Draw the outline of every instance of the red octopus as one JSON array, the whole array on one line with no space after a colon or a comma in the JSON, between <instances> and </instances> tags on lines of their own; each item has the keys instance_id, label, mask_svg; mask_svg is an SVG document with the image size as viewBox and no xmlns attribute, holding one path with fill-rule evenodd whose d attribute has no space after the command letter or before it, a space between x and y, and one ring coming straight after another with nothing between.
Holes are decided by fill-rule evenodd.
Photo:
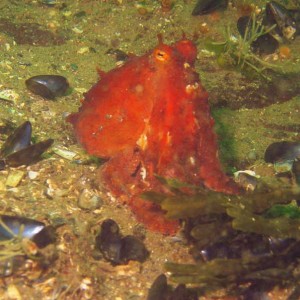
<instances>
[{"instance_id":1,"label":"red octopus","mask_svg":"<svg viewBox=\"0 0 300 300\"><path fill-rule=\"evenodd\" d=\"M214 121L211 116L208 101L208 95L200 82L199 77L194 68L197 52L196 46L189 40L185 38L170 46L165 44L159 38L159 44L152 50L141 57L133 56L122 66L105 73L100 71L100 79L87 93L78 113L71 114L69 120L73 125L77 139L83 146L89 154L110 159L100 169L101 183L110 191L112 195L129 205L136 215L138 220L144 223L149 229L172 235L177 231L178 225L177 221L166 220L162 212L158 206L139 197L142 192L152 190L160 192L165 190L155 175L171 178L175 178L183 182L194 184L204 184L207 188L224 193L235 193L239 190L222 171L218 157L217 139L213 129Z\"/></svg>"}]
</instances>

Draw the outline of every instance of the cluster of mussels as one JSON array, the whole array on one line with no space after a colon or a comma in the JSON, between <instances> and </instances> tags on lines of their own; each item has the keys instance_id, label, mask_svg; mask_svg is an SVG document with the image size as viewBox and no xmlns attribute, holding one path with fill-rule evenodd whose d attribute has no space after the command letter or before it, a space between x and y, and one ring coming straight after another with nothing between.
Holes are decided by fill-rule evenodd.
<instances>
[{"instance_id":1,"label":"cluster of mussels","mask_svg":"<svg viewBox=\"0 0 300 300\"><path fill-rule=\"evenodd\" d=\"M6 166L15 167L23 165L28 165L34 163L40 159L42 154L54 143L53 139L49 139L33 144L31 143L32 137L32 126L30 122L26 121L21 125L9 136L0 149L0 170L5 168ZM69 83L65 77L58 75L37 75L26 80L25 84L30 91L47 99L54 99L57 97L65 95L69 89Z\"/></svg>"},{"instance_id":2,"label":"cluster of mussels","mask_svg":"<svg viewBox=\"0 0 300 300\"><path fill-rule=\"evenodd\" d=\"M102 222L100 233L96 237L96 249L100 251L101 255L103 258L115 265L128 263L131 260L143 262L148 258L149 252L146 248L142 241L138 238L132 235L122 236L118 225L113 219L108 219Z\"/></svg>"},{"instance_id":3,"label":"cluster of mussels","mask_svg":"<svg viewBox=\"0 0 300 300\"><path fill-rule=\"evenodd\" d=\"M272 1L267 3L265 9L265 13L262 19L261 24L253 24L258 21L253 19L253 16L243 16L238 19L237 26L239 32L243 37L247 39L251 33L251 29L255 26L259 28L263 26L266 30L265 34L261 35L255 40L251 43L252 51L258 54L262 54L266 55L274 53L279 47L280 43L293 41L299 33L300 25L300 11L297 9L288 9L282 5L274 1Z\"/></svg>"},{"instance_id":4,"label":"cluster of mussels","mask_svg":"<svg viewBox=\"0 0 300 300\"><path fill-rule=\"evenodd\" d=\"M0 215L0 252L1 268L0 277L8 276L24 266L27 257L45 263L46 259L40 250L56 241L55 229L52 225L47 226L42 222L24 217L18 216ZM33 164L41 160L44 152L53 144L54 140L50 138L36 143L32 143L32 126L29 121L25 121L12 132L4 142L0 150L0 170L12 167L14 168ZM60 96L65 95L69 87L67 80L63 76L55 75L38 75L26 80L26 85L30 91L47 99L53 99ZM8 123L1 128L1 133L7 133Z\"/></svg>"},{"instance_id":5,"label":"cluster of mussels","mask_svg":"<svg viewBox=\"0 0 300 300\"><path fill-rule=\"evenodd\" d=\"M43 248L55 242L56 238L55 228L51 225L47 226L42 222L20 216L0 215L0 277L9 276L24 267L27 258L43 262L44 266L46 259L42 252ZM114 265L125 264L132 260L143 262L147 259L150 253L139 238L131 235L123 236L120 232L119 226L115 221L108 219L103 222L99 233L96 238L95 253L95 259L103 258ZM32 124L28 121L26 121L15 129L4 142L0 150L0 170L7 168L33 164L42 159L42 154L53 144L54 140L50 139L36 143L32 143ZM65 95L69 90L69 83L65 77L58 75L37 75L25 81L27 88L33 93L47 99L53 100L57 97ZM7 133L8 124L0 128L2 133Z\"/></svg>"},{"instance_id":6,"label":"cluster of mussels","mask_svg":"<svg viewBox=\"0 0 300 300\"><path fill-rule=\"evenodd\" d=\"M30 122L26 121L15 130L7 139L3 145L0 151L0 170L8 166L11 167L17 167L23 165L28 165L33 163L39 160L41 156L53 143L53 139L49 139L33 144L31 144L32 127Z\"/></svg>"},{"instance_id":7,"label":"cluster of mussels","mask_svg":"<svg viewBox=\"0 0 300 300\"><path fill-rule=\"evenodd\" d=\"M238 30L241 36L247 39L251 33L251 28L258 26L257 30L265 28L267 32L256 39L256 40L251 43L252 51L258 54L273 54L279 47L280 43L285 42L289 42L295 39L295 37L299 34L300 26L300 13L299 9L288 9L284 6L274 1L271 1L266 4L263 17L259 24L255 24L258 20L254 20L252 16L243 16L238 19L237 26ZM228 5L229 0L199 0L192 12L193 16L207 14L217 10L225 9Z\"/></svg>"}]
</instances>

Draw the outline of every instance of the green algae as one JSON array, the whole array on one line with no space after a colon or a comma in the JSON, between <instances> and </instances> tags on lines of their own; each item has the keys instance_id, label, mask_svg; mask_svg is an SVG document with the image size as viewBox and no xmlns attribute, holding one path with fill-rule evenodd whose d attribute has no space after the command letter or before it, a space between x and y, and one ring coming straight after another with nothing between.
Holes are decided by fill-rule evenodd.
<instances>
[{"instance_id":1,"label":"green algae","mask_svg":"<svg viewBox=\"0 0 300 300\"><path fill-rule=\"evenodd\" d=\"M292 201L290 204L282 205L275 205L270 208L264 215L265 217L270 218L286 217L290 219L300 219L300 208L296 201Z\"/></svg>"},{"instance_id":2,"label":"green algae","mask_svg":"<svg viewBox=\"0 0 300 300\"><path fill-rule=\"evenodd\" d=\"M217 242L224 234L224 229L231 227L239 232L254 233L275 239L295 241L282 251L275 250L271 253L257 256L246 253L240 258L216 258L206 262L198 262L194 264L181 264L169 262L165 264L166 271L170 272L172 281L182 284L191 284L198 289L198 295L206 295L216 290L226 289L226 295L235 295L240 293L241 285L260 281L266 285L293 286L299 284L300 280L297 260L299 256L300 230L300 217L298 204L293 200L290 204L291 199L299 199L300 189L290 187L277 189L264 185L254 192L243 195L229 195L203 190L196 187L192 187L194 194L186 194L179 189L185 184L171 186L172 195L166 195L150 192L143 194L145 198L158 204L166 213L166 217L184 219L188 223L189 218L206 220L204 224L199 224L192 228L189 234L196 242L198 248L203 249L211 243ZM164 183L168 185L168 179Z\"/></svg>"}]
</instances>

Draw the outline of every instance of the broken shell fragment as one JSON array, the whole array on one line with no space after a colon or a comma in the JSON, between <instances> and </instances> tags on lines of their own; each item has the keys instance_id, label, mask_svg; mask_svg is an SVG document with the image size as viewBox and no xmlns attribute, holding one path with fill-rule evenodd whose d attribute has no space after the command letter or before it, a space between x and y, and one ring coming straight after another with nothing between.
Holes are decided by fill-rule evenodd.
<instances>
[{"instance_id":1,"label":"broken shell fragment","mask_svg":"<svg viewBox=\"0 0 300 300\"><path fill-rule=\"evenodd\" d=\"M241 186L247 191L254 191L258 183L258 178L261 176L256 175L254 171L248 170L242 170L234 173L235 182L236 182Z\"/></svg>"},{"instance_id":2,"label":"broken shell fragment","mask_svg":"<svg viewBox=\"0 0 300 300\"><path fill-rule=\"evenodd\" d=\"M69 88L69 84L66 78L62 76L58 75L37 75L26 80L25 83L28 89L35 94L42 96L44 98L53 100L57 97L64 96L67 92Z\"/></svg>"}]
</instances>

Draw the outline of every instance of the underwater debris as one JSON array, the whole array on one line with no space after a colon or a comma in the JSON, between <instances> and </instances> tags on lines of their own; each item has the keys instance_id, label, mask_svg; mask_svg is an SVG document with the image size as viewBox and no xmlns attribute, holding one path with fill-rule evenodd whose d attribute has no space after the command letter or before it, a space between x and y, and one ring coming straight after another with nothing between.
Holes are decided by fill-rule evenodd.
<instances>
[{"instance_id":1,"label":"underwater debris","mask_svg":"<svg viewBox=\"0 0 300 300\"><path fill-rule=\"evenodd\" d=\"M124 237L121 235L118 224L112 219L108 219L102 222L100 233L96 237L96 249L100 250L104 258L109 261L113 264L127 264L131 260L143 262L147 259L150 253L149 252L144 245L143 242L134 236L128 235Z\"/></svg>"},{"instance_id":2,"label":"underwater debris","mask_svg":"<svg viewBox=\"0 0 300 300\"><path fill-rule=\"evenodd\" d=\"M48 139L44 141L39 142L35 144L31 144L32 127L30 122L26 121L17 128L7 139L3 145L0 151L0 156L3 167L5 166L16 167L23 165L28 165L36 162L41 159L41 155L53 144L54 140L52 139Z\"/></svg>"},{"instance_id":3,"label":"underwater debris","mask_svg":"<svg viewBox=\"0 0 300 300\"><path fill-rule=\"evenodd\" d=\"M26 80L25 83L28 89L35 94L42 96L44 98L48 99L53 100L57 97L64 96L67 92L69 88L69 84L66 78L62 76L58 75L37 75Z\"/></svg>"}]
</instances>

